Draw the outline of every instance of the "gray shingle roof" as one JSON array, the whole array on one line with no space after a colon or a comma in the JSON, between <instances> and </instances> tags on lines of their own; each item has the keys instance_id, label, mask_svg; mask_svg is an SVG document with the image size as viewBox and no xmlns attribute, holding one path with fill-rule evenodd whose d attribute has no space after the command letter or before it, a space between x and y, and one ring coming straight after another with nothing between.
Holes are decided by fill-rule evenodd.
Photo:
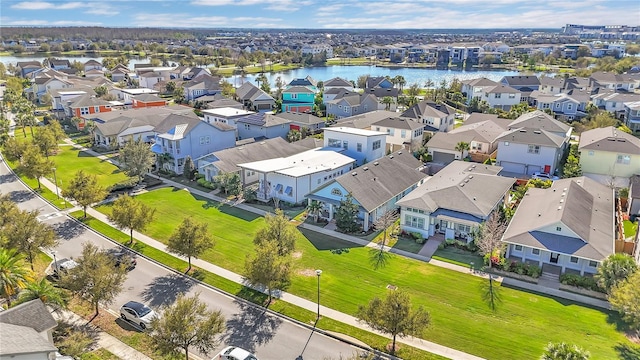
<instances>
[{"instance_id":1,"label":"gray shingle roof","mask_svg":"<svg viewBox=\"0 0 640 360\"><path fill-rule=\"evenodd\" d=\"M383 119L390 117L398 116L398 113L384 110L378 110L369 112L362 114L344 118L338 119L335 126L344 127L349 127L361 129L369 129L372 124Z\"/></svg>"},{"instance_id":2,"label":"gray shingle roof","mask_svg":"<svg viewBox=\"0 0 640 360\"><path fill-rule=\"evenodd\" d=\"M35 299L16 306L4 311L0 312L0 323L6 324L10 324L29 327L39 333L53 328L58 325L56 321L49 312L46 307L40 299Z\"/></svg>"},{"instance_id":3,"label":"gray shingle roof","mask_svg":"<svg viewBox=\"0 0 640 360\"><path fill-rule=\"evenodd\" d=\"M163 101L167 102L165 100L153 94L142 94L135 96L131 99L134 99L143 102L152 102Z\"/></svg>"},{"instance_id":4,"label":"gray shingle roof","mask_svg":"<svg viewBox=\"0 0 640 360\"><path fill-rule=\"evenodd\" d=\"M445 104L439 104L432 101L427 100L423 100L406 110L401 116L416 119L420 119L423 117L433 117L442 119L450 115L455 113L456 110Z\"/></svg>"},{"instance_id":5,"label":"gray shingle roof","mask_svg":"<svg viewBox=\"0 0 640 360\"><path fill-rule=\"evenodd\" d=\"M464 121L463 125L470 125L475 123L487 121L491 121L505 130L508 129L509 125L513 120L511 119L503 119L498 117L498 115L494 114L475 113L471 113L469 117Z\"/></svg>"},{"instance_id":6,"label":"gray shingle roof","mask_svg":"<svg viewBox=\"0 0 640 360\"><path fill-rule=\"evenodd\" d=\"M352 83L346 80L339 77L336 77L325 81L323 85L326 87L353 87Z\"/></svg>"},{"instance_id":7,"label":"gray shingle roof","mask_svg":"<svg viewBox=\"0 0 640 360\"><path fill-rule=\"evenodd\" d=\"M487 121L479 122L471 124L466 124L453 130L448 133L451 134L462 134L467 133L472 135L473 140L483 142L489 143L493 143L505 130L494 122L494 121L488 120Z\"/></svg>"},{"instance_id":8,"label":"gray shingle roof","mask_svg":"<svg viewBox=\"0 0 640 360\"><path fill-rule=\"evenodd\" d=\"M382 120L376 122L371 125L374 126L381 126L385 127L398 129L413 130L417 129L424 128L424 124L419 123L414 121L410 119L399 117L389 117Z\"/></svg>"},{"instance_id":9,"label":"gray shingle roof","mask_svg":"<svg viewBox=\"0 0 640 360\"><path fill-rule=\"evenodd\" d=\"M524 114L511 122L510 126L512 129L517 128L525 128L550 131L550 132L565 133L570 129L570 126L553 118L552 116L539 110L535 110Z\"/></svg>"},{"instance_id":10,"label":"gray shingle roof","mask_svg":"<svg viewBox=\"0 0 640 360\"><path fill-rule=\"evenodd\" d=\"M393 98L397 98L399 93L399 89L395 88L386 88L376 87L374 88L368 88L364 89L364 93L372 94L378 98L382 98L386 96L389 96Z\"/></svg>"},{"instance_id":11,"label":"gray shingle roof","mask_svg":"<svg viewBox=\"0 0 640 360\"><path fill-rule=\"evenodd\" d=\"M427 180L419 187L397 203L398 205L426 210L430 212L434 212L439 209L454 211L465 214L470 214L478 218L486 218L496 206L504 197L514 183L516 179L497 176L502 168L497 166L470 163L456 160Z\"/></svg>"},{"instance_id":12,"label":"gray shingle roof","mask_svg":"<svg viewBox=\"0 0 640 360\"><path fill-rule=\"evenodd\" d=\"M501 141L508 141L513 143L538 145L543 146L559 148L563 145L565 138L548 131L542 130L537 130L525 128L515 128L517 129L508 130L501 134L496 140Z\"/></svg>"},{"instance_id":13,"label":"gray shingle roof","mask_svg":"<svg viewBox=\"0 0 640 360\"><path fill-rule=\"evenodd\" d=\"M48 353L57 351L56 347L44 338L32 328L27 326L22 326L10 324L2 324L0 327L0 356L7 356L7 358L14 357L11 355L19 355Z\"/></svg>"},{"instance_id":14,"label":"gray shingle roof","mask_svg":"<svg viewBox=\"0 0 640 360\"><path fill-rule=\"evenodd\" d=\"M580 137L579 149L606 151L611 152L631 154L635 155L640 154L640 139L610 126L611 127L593 129L583 132Z\"/></svg>"},{"instance_id":15,"label":"gray shingle roof","mask_svg":"<svg viewBox=\"0 0 640 360\"><path fill-rule=\"evenodd\" d=\"M597 261L601 261L609 255L614 254L614 194L611 188L585 177L556 180L549 189L530 188L519 205L503 237L503 241L566 254ZM576 236L569 236L542 230L557 226L561 228L565 227Z\"/></svg>"},{"instance_id":16,"label":"gray shingle roof","mask_svg":"<svg viewBox=\"0 0 640 360\"><path fill-rule=\"evenodd\" d=\"M275 114L275 116L288 120L292 122L301 123L305 124L312 125L320 123L324 123L323 119L312 114L307 113L287 112Z\"/></svg>"},{"instance_id":17,"label":"gray shingle roof","mask_svg":"<svg viewBox=\"0 0 640 360\"><path fill-rule=\"evenodd\" d=\"M537 76L533 75L525 76L519 75L514 76L504 76L503 79L511 86L536 86L540 85L540 81Z\"/></svg>"},{"instance_id":18,"label":"gray shingle roof","mask_svg":"<svg viewBox=\"0 0 640 360\"><path fill-rule=\"evenodd\" d=\"M284 90L283 89L283 93L313 93L315 92L311 89L305 86L292 86L288 88Z\"/></svg>"},{"instance_id":19,"label":"gray shingle roof","mask_svg":"<svg viewBox=\"0 0 640 360\"><path fill-rule=\"evenodd\" d=\"M71 108L87 107L94 106L103 106L112 105L108 101L98 98L91 96L93 95L86 94L79 98L75 98L70 105Z\"/></svg>"}]
</instances>

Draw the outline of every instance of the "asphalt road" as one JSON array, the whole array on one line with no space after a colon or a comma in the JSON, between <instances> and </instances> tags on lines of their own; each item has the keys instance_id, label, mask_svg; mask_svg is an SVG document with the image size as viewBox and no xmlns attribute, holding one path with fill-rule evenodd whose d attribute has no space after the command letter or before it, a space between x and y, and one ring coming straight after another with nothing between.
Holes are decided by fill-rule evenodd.
<instances>
[{"instance_id":1,"label":"asphalt road","mask_svg":"<svg viewBox=\"0 0 640 360\"><path fill-rule=\"evenodd\" d=\"M191 295L198 293L200 298L212 309L220 309L227 320L227 331L222 337L217 349L208 354L197 354L204 358L210 358L227 345L239 346L255 353L261 360L278 359L304 360L311 359L336 359L353 355L357 349L344 343L318 333L282 318L265 313L261 308L250 305L207 287L201 285L138 256L136 268L130 272L124 285L124 290L108 308L118 313L121 305L130 300L142 301L154 308L173 303L180 293ZM40 220L54 227L60 238L59 244L55 250L57 259L80 256L83 242L90 242L104 249L118 246L112 242L78 224L33 193L9 171L3 160L0 165L0 194L9 194L22 210L40 210ZM116 320L122 327L130 328L120 320Z\"/></svg>"}]
</instances>

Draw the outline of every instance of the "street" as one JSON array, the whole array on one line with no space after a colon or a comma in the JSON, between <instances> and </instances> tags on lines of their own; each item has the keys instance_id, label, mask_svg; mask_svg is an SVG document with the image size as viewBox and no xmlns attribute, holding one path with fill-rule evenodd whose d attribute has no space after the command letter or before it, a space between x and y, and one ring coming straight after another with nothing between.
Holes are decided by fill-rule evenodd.
<instances>
[{"instance_id":1,"label":"street","mask_svg":"<svg viewBox=\"0 0 640 360\"><path fill-rule=\"evenodd\" d=\"M119 313L120 306L130 300L143 302L156 309L164 305L173 303L179 294L184 293L188 295L200 294L199 298L212 309L220 309L227 320L227 330L216 350L208 354L196 354L204 358L210 358L227 345L239 346L253 352L262 360L275 359L337 359L340 355L348 357L356 353L356 348L326 336L316 333L309 329L287 320L264 312L262 308L247 303L190 280L142 257L138 257L136 268L129 273L122 292L109 307L112 312ZM90 242L104 249L115 247L116 244L96 233L87 229L53 207L36 195L12 174L3 161L0 167L0 194L9 194L22 210L40 210L39 220L53 226L59 237L59 244L55 250L57 259L76 257L81 254L82 243ZM127 329L132 328L120 320L116 321Z\"/></svg>"}]
</instances>

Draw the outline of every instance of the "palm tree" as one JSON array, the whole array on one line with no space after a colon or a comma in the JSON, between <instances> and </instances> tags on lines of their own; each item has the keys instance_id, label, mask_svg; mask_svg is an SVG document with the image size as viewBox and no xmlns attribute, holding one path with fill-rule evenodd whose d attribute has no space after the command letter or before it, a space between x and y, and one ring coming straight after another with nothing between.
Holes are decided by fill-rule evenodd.
<instances>
[{"instance_id":1,"label":"palm tree","mask_svg":"<svg viewBox=\"0 0 640 360\"><path fill-rule=\"evenodd\" d=\"M403 88L406 83L406 81L404 77L400 75L397 75L397 76L393 78L396 79L396 82L399 86L399 92L401 93L403 92Z\"/></svg>"},{"instance_id":2,"label":"palm tree","mask_svg":"<svg viewBox=\"0 0 640 360\"><path fill-rule=\"evenodd\" d=\"M39 281L29 282L23 290L19 294L17 304L29 301L36 299L40 299L44 304L52 307L57 310L66 308L68 299L65 293L60 288L53 286L45 277Z\"/></svg>"},{"instance_id":3,"label":"palm tree","mask_svg":"<svg viewBox=\"0 0 640 360\"><path fill-rule=\"evenodd\" d=\"M563 343L549 343L545 349L545 353L542 355L541 360L565 360L569 359L574 360L588 360L590 356L589 352L581 348L576 345L573 345L562 342Z\"/></svg>"},{"instance_id":4,"label":"palm tree","mask_svg":"<svg viewBox=\"0 0 640 360\"><path fill-rule=\"evenodd\" d=\"M381 102L384 104L385 104L385 110L390 110L391 105L394 103L394 102L393 98L389 96L386 96L382 98Z\"/></svg>"},{"instance_id":5,"label":"palm tree","mask_svg":"<svg viewBox=\"0 0 640 360\"><path fill-rule=\"evenodd\" d=\"M320 202L316 201L312 201L308 206L307 210L313 217L314 215L314 221L317 222L318 220L318 216L319 212L322 208L322 206Z\"/></svg>"},{"instance_id":6,"label":"palm tree","mask_svg":"<svg viewBox=\"0 0 640 360\"><path fill-rule=\"evenodd\" d=\"M15 295L18 289L23 288L26 286L27 281L31 279L31 273L24 265L22 256L13 249L0 249L0 292L6 299L9 306L11 305L11 296Z\"/></svg>"},{"instance_id":7,"label":"palm tree","mask_svg":"<svg viewBox=\"0 0 640 360\"><path fill-rule=\"evenodd\" d=\"M255 78L255 82L258 83L258 87L261 87L261 84L268 83L268 80L265 74L263 73L262 73Z\"/></svg>"},{"instance_id":8,"label":"palm tree","mask_svg":"<svg viewBox=\"0 0 640 360\"><path fill-rule=\"evenodd\" d=\"M470 147L469 143L462 141L458 143L457 144L455 148L456 151L460 151L461 153L460 160L462 160L464 156L464 151L466 151L470 149Z\"/></svg>"}]
</instances>

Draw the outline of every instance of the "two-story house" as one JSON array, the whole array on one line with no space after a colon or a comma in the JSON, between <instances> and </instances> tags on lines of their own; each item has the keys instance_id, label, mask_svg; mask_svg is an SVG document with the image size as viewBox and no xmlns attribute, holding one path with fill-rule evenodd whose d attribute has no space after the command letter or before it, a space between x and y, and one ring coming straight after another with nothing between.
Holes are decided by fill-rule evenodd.
<instances>
[{"instance_id":1,"label":"two-story house","mask_svg":"<svg viewBox=\"0 0 640 360\"><path fill-rule=\"evenodd\" d=\"M386 144L386 133L375 131L361 129L342 127L332 127L324 129L324 146L328 148L337 149L341 149L342 153L356 160L355 166L381 158L385 154Z\"/></svg>"},{"instance_id":2,"label":"two-story house","mask_svg":"<svg viewBox=\"0 0 640 360\"><path fill-rule=\"evenodd\" d=\"M185 100L190 101L196 101L199 97L207 95L215 95L222 92L220 85L220 78L205 74L183 84Z\"/></svg>"},{"instance_id":3,"label":"two-story house","mask_svg":"<svg viewBox=\"0 0 640 360\"><path fill-rule=\"evenodd\" d=\"M356 92L349 92L345 90L339 94L332 100L326 102L326 113L338 119L352 116L376 110L378 110L378 103L377 99L374 95L365 93L363 94Z\"/></svg>"},{"instance_id":4,"label":"two-story house","mask_svg":"<svg viewBox=\"0 0 640 360\"><path fill-rule=\"evenodd\" d=\"M92 70L98 70L102 71L103 69L103 64L98 61L94 59L91 59L84 63L84 71L86 72Z\"/></svg>"},{"instance_id":5,"label":"two-story house","mask_svg":"<svg viewBox=\"0 0 640 360\"><path fill-rule=\"evenodd\" d=\"M466 97L466 102L468 106L474 98L481 101L485 95L488 89L491 89L500 84L485 77L468 80L464 80L460 83L462 83L461 90L462 94Z\"/></svg>"},{"instance_id":6,"label":"two-story house","mask_svg":"<svg viewBox=\"0 0 640 360\"><path fill-rule=\"evenodd\" d=\"M540 81L537 76L533 75L517 75L513 76L506 76L501 79L500 82L503 85L508 86L521 92L521 101L528 103L530 94L534 91L539 90L540 85Z\"/></svg>"},{"instance_id":7,"label":"two-story house","mask_svg":"<svg viewBox=\"0 0 640 360\"><path fill-rule=\"evenodd\" d=\"M132 97L132 108L156 107L166 106L167 102L165 99L161 98L156 95L152 94L143 94Z\"/></svg>"},{"instance_id":8,"label":"two-story house","mask_svg":"<svg viewBox=\"0 0 640 360\"><path fill-rule=\"evenodd\" d=\"M57 359L56 354L57 350L53 340L53 331L58 324L48 309L39 298L15 306L0 312L0 358L5 359L28 360L46 360Z\"/></svg>"},{"instance_id":9,"label":"two-story house","mask_svg":"<svg viewBox=\"0 0 640 360\"><path fill-rule=\"evenodd\" d=\"M500 109L507 111L513 106L518 104L522 101L521 96L521 91L513 88L509 86L501 85L502 84L491 87L485 87L485 93L480 97L480 101L485 101L491 108Z\"/></svg>"},{"instance_id":10,"label":"two-story house","mask_svg":"<svg viewBox=\"0 0 640 360\"><path fill-rule=\"evenodd\" d=\"M314 105L316 92L311 88L307 86L292 86L282 91L282 99L281 112L312 112Z\"/></svg>"},{"instance_id":11,"label":"two-story house","mask_svg":"<svg viewBox=\"0 0 640 360\"><path fill-rule=\"evenodd\" d=\"M289 121L289 130L295 130L300 131L304 128L308 129L312 133L317 133L323 129L326 124L325 120L319 117L309 113L283 112L285 113L278 113L273 115L275 116Z\"/></svg>"},{"instance_id":12,"label":"two-story house","mask_svg":"<svg viewBox=\"0 0 640 360\"><path fill-rule=\"evenodd\" d=\"M401 117L408 118L424 125L424 130L432 133L439 132L447 132L453 130L455 115L455 109L445 104L437 103L428 100L424 100L414 105L402 113Z\"/></svg>"},{"instance_id":13,"label":"two-story house","mask_svg":"<svg viewBox=\"0 0 640 360\"><path fill-rule=\"evenodd\" d=\"M580 163L583 175L609 186L620 187L629 187L629 179L636 174L640 174L640 139L617 129L613 127L606 127L589 130L582 133L580 137L579 147L580 155Z\"/></svg>"},{"instance_id":14,"label":"two-story house","mask_svg":"<svg viewBox=\"0 0 640 360\"><path fill-rule=\"evenodd\" d=\"M444 164L448 164L456 160L461 160L472 154L484 154L488 156L497 150L498 143L496 139L503 134L505 129L492 120L486 120L462 126L446 133L440 132L435 133L429 140L426 145L433 162ZM469 149L463 150L458 150L458 143L465 143L469 145Z\"/></svg>"},{"instance_id":15,"label":"two-story house","mask_svg":"<svg viewBox=\"0 0 640 360\"><path fill-rule=\"evenodd\" d=\"M264 112L272 110L275 105L275 99L258 87L249 82L246 82L236 90L235 96L237 100L243 104L246 109L253 111Z\"/></svg>"},{"instance_id":16,"label":"two-story house","mask_svg":"<svg viewBox=\"0 0 640 360\"><path fill-rule=\"evenodd\" d=\"M392 152L403 148L407 149L411 152L417 151L422 145L424 125L409 119L400 117L388 117L372 124L371 129L375 131L386 132L387 136L386 140L387 144L386 152Z\"/></svg>"},{"instance_id":17,"label":"two-story house","mask_svg":"<svg viewBox=\"0 0 640 360\"><path fill-rule=\"evenodd\" d=\"M236 123L238 138L240 140L253 138L257 140L279 137L286 138L287 134L290 130L290 120L267 113L255 113L237 119Z\"/></svg>"},{"instance_id":18,"label":"two-story house","mask_svg":"<svg viewBox=\"0 0 640 360\"><path fill-rule=\"evenodd\" d=\"M638 102L626 103L624 104L625 112L624 122L627 127L632 130L633 133L636 134L640 133L640 101L636 101Z\"/></svg>"},{"instance_id":19,"label":"two-story house","mask_svg":"<svg viewBox=\"0 0 640 360\"><path fill-rule=\"evenodd\" d=\"M214 109L208 109L202 110L203 118L204 121L210 124L221 123L228 125L235 129L239 128L238 127L237 122L239 119L255 113L256 112L233 108L218 108ZM236 137L237 139L238 134L236 129Z\"/></svg>"}]
</instances>

